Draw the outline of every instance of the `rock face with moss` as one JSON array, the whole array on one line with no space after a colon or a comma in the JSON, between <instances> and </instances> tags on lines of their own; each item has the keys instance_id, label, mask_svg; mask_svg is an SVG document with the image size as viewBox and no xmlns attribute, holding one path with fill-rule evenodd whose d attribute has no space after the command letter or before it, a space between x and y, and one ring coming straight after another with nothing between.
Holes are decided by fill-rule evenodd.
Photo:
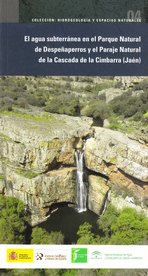
<instances>
[{"instance_id":1,"label":"rock face with moss","mask_svg":"<svg viewBox=\"0 0 148 276\"><path fill-rule=\"evenodd\" d=\"M77 146L77 144L81 143L83 137L85 137L91 132L90 128L92 124L92 119L84 117L82 119L77 117L71 117L64 115L59 115L35 116L27 114L21 114L17 116L12 113L12 116L1 116L0 121L0 128L1 150L1 154L2 158L8 158L10 162L23 165L23 168L33 170L39 173L42 173L48 171L50 167L55 167L59 164L74 165L74 150Z\"/></svg>"},{"instance_id":2,"label":"rock face with moss","mask_svg":"<svg viewBox=\"0 0 148 276\"><path fill-rule=\"evenodd\" d=\"M6 178L5 195L10 196L16 197L23 201L26 206L30 209L32 218L32 225L37 224L45 219L48 212L50 215L50 206L55 203L68 202L75 203L76 194L75 187L75 181L76 183L75 175L76 175L74 167L68 168L62 168L58 170L54 170L47 173L38 175L31 178L29 176L23 174L17 170L13 170L11 167L7 167L6 172Z\"/></svg>"},{"instance_id":3,"label":"rock face with moss","mask_svg":"<svg viewBox=\"0 0 148 276\"><path fill-rule=\"evenodd\" d=\"M4 194L14 196L20 199L25 203L26 207L30 209L32 214L32 224L36 224L45 219L51 205L55 203L66 202L75 204L76 192L76 178L74 154L76 148L82 147L83 139L85 137L91 133L92 120L88 118L79 118L62 115L60 117L56 115L49 115L35 116L27 114L18 114L12 113L11 116L3 115L0 116L0 158L1 162L0 167L0 192Z\"/></svg>"},{"instance_id":4,"label":"rock face with moss","mask_svg":"<svg viewBox=\"0 0 148 276\"><path fill-rule=\"evenodd\" d=\"M127 136L119 132L97 127L95 130L94 138L91 138L86 141L85 152L85 161L86 167L90 170L103 175L108 178L108 182L112 190L118 194L122 194L122 190L126 193L125 197L129 195L135 196L135 197L139 202L142 206L148 196L148 150L147 146L141 144L128 138Z\"/></svg>"},{"instance_id":5,"label":"rock face with moss","mask_svg":"<svg viewBox=\"0 0 148 276\"><path fill-rule=\"evenodd\" d=\"M22 200L30 211L32 216L32 225L37 224L46 219L52 209L53 204L65 202L76 204L76 180L75 149L82 149L85 139L84 155L85 161L85 165L88 170L88 208L97 214L101 213L110 190L110 199L116 207L129 206L135 207L137 205L141 206L139 210L146 210L148 194L148 150L147 146L131 139L119 132L97 127L92 127L92 119L85 117L72 117L65 115L48 114L43 112L35 114L9 112L9 114L5 113L1 113L0 118L0 193L10 196L16 197Z\"/></svg>"}]
</instances>

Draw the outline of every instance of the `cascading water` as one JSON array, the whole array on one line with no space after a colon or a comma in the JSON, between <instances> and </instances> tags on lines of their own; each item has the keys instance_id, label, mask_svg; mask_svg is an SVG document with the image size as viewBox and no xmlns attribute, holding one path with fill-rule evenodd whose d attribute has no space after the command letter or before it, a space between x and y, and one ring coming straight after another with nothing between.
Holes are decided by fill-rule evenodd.
<instances>
[{"instance_id":1,"label":"cascading water","mask_svg":"<svg viewBox=\"0 0 148 276\"><path fill-rule=\"evenodd\" d=\"M86 186L84 180L84 153L82 149L82 151L78 150L75 153L76 162L77 170L77 201L77 209L79 213L87 210L86 206L87 196L87 191Z\"/></svg>"}]
</instances>

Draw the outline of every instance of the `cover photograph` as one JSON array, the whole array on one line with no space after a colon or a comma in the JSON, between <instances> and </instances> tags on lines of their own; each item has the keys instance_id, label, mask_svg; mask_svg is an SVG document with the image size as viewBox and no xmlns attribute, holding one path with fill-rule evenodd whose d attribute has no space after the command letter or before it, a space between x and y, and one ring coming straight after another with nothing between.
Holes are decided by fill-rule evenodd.
<instances>
[{"instance_id":1,"label":"cover photograph","mask_svg":"<svg viewBox=\"0 0 148 276\"><path fill-rule=\"evenodd\" d=\"M148 108L148 1L95 0L82 1L36 0L0 0L0 258L0 275L15 275L91 276L118 276L123 275L148 276Z\"/></svg>"}]
</instances>

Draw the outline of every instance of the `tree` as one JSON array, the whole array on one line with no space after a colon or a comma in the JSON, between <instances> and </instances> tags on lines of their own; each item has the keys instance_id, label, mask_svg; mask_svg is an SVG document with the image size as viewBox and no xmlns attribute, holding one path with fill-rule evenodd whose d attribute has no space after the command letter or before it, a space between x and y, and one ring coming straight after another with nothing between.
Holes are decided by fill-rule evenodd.
<instances>
[{"instance_id":1,"label":"tree","mask_svg":"<svg viewBox=\"0 0 148 276\"><path fill-rule=\"evenodd\" d=\"M10 276L21 276L19 275L26 276L33 276L31 275L38 276L59 276L60 274L60 269L21 269L17 270L19 269L13 269L15 270L11 270ZM9 273L8 274L9 276Z\"/></svg>"},{"instance_id":2,"label":"tree","mask_svg":"<svg viewBox=\"0 0 148 276\"><path fill-rule=\"evenodd\" d=\"M106 118L108 117L108 108L105 101L96 99L91 101L90 101L86 107L85 107L83 111L83 115L87 116L92 117L95 119L101 119L102 121Z\"/></svg>"},{"instance_id":3,"label":"tree","mask_svg":"<svg viewBox=\"0 0 148 276\"><path fill-rule=\"evenodd\" d=\"M15 198L9 197L5 197L1 195L0 196L0 243L3 244L14 244L25 243L25 233L27 221L27 215L26 217L24 206L22 202Z\"/></svg>"},{"instance_id":4,"label":"tree","mask_svg":"<svg viewBox=\"0 0 148 276\"><path fill-rule=\"evenodd\" d=\"M144 239L146 244L148 240L148 231L147 233L148 225L148 220L142 213L138 213L135 209L130 208L126 208L120 212L115 209L112 205L109 205L106 211L105 215L101 216L98 222L99 223L99 227L102 231L103 238L102 236L101 241L101 243L114 244L137 244L142 243Z\"/></svg>"},{"instance_id":5,"label":"tree","mask_svg":"<svg viewBox=\"0 0 148 276\"><path fill-rule=\"evenodd\" d=\"M32 232L32 238L31 243L34 244L63 244L64 240L64 237L62 233L60 232L53 232L53 231L49 233L44 229L39 227L35 227Z\"/></svg>"},{"instance_id":6,"label":"tree","mask_svg":"<svg viewBox=\"0 0 148 276\"><path fill-rule=\"evenodd\" d=\"M113 234L110 240L110 244L136 244L140 242L144 239L148 241L148 219L142 214L137 213L136 210L129 208L125 208L118 218L115 225L114 223L111 227Z\"/></svg>"},{"instance_id":7,"label":"tree","mask_svg":"<svg viewBox=\"0 0 148 276\"><path fill-rule=\"evenodd\" d=\"M96 235L91 232L92 227L89 223L85 222L84 224L80 225L79 229L77 233L78 237L79 237L77 241L77 244L99 244L99 237L95 236Z\"/></svg>"},{"instance_id":8,"label":"tree","mask_svg":"<svg viewBox=\"0 0 148 276\"><path fill-rule=\"evenodd\" d=\"M53 98L50 102L44 109L45 111L53 113L64 114L70 115L74 116L79 115L80 111L79 100L74 96L72 95L68 95L62 94Z\"/></svg>"},{"instance_id":9,"label":"tree","mask_svg":"<svg viewBox=\"0 0 148 276\"><path fill-rule=\"evenodd\" d=\"M98 221L99 227L99 228L102 232L104 234L103 241L106 242L108 241L112 234L112 231L111 226L115 224L116 224L117 219L120 213L115 207L110 204L106 210L105 215L101 216L100 217Z\"/></svg>"}]
</instances>

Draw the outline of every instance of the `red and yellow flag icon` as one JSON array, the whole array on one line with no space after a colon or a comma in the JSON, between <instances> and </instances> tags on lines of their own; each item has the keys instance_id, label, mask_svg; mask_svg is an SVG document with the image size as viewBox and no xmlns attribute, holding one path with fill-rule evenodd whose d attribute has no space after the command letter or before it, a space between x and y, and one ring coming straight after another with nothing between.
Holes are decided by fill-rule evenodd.
<instances>
[{"instance_id":1,"label":"red and yellow flag icon","mask_svg":"<svg viewBox=\"0 0 148 276\"><path fill-rule=\"evenodd\" d=\"M28 262L26 263L30 262L33 262L34 258L34 249L26 249L10 248L12 249L7 249L7 262Z\"/></svg>"}]
</instances>

